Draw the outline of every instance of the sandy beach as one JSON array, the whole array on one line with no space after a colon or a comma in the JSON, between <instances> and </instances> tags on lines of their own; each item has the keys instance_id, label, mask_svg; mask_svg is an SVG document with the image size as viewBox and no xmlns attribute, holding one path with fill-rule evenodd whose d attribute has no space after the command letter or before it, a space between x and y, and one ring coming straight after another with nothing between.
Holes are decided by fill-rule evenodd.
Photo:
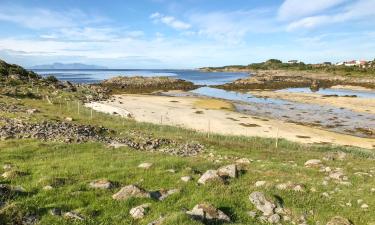
<instances>
[{"instance_id":1,"label":"sandy beach","mask_svg":"<svg viewBox=\"0 0 375 225\"><path fill-rule=\"evenodd\" d=\"M375 114L375 99L369 98L364 98L342 97L325 97L321 94L311 93L295 93L285 92L263 91L253 91L249 93L259 97L274 98L292 101L304 103L321 105L334 106L340 108L344 108L349 109L356 112L370 113Z\"/></svg>"},{"instance_id":2,"label":"sandy beach","mask_svg":"<svg viewBox=\"0 0 375 225\"><path fill-rule=\"evenodd\" d=\"M98 111L127 116L129 112L136 121L158 124L164 124L182 127L208 133L206 132L228 135L234 135L255 136L273 138L277 137L301 143L329 143L337 145L348 145L371 149L375 146L375 139L362 138L341 134L320 129L276 120L253 117L233 111L225 109L213 109L205 107L197 103L202 98L192 97L178 97L143 95L115 95L110 101L86 104L87 107L92 107Z\"/></svg>"}]
</instances>

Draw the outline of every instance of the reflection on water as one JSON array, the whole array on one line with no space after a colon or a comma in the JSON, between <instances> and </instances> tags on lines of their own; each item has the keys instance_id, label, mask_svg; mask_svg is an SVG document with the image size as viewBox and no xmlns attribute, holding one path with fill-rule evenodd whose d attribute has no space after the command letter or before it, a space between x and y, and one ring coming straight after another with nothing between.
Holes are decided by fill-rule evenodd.
<instances>
[{"instance_id":1,"label":"reflection on water","mask_svg":"<svg viewBox=\"0 0 375 225\"><path fill-rule=\"evenodd\" d=\"M285 104L289 102L287 101L278 99L266 98L260 98L248 93L243 93L232 91L228 91L220 89L208 87L202 87L192 91L191 92L196 94L203 95L211 97L224 99L229 100L239 101L251 103L273 104Z\"/></svg>"},{"instance_id":2,"label":"reflection on water","mask_svg":"<svg viewBox=\"0 0 375 225\"><path fill-rule=\"evenodd\" d=\"M268 98L260 98L250 94L231 91L227 91L219 89L206 87L204 87L191 91L193 94L229 100L233 101L236 108L239 112L255 116L267 117L289 122L307 124L322 127L337 132L364 137L375 137L372 133L362 132L368 130L375 128L375 115L367 113L358 113L347 109L328 106L300 103L291 101Z\"/></svg>"},{"instance_id":3,"label":"reflection on water","mask_svg":"<svg viewBox=\"0 0 375 225\"><path fill-rule=\"evenodd\" d=\"M106 70L33 70L37 73L42 76L52 75L60 80L64 80L69 81L75 83L96 83L106 79L109 79L116 76L125 76L129 77L136 76L143 76L147 77L166 76L173 77L190 81L198 85L218 85L230 82L234 80L242 78L248 76L248 73L238 72L205 72L197 70L180 70L156 69L152 70L130 69L108 69Z\"/></svg>"},{"instance_id":4,"label":"reflection on water","mask_svg":"<svg viewBox=\"0 0 375 225\"><path fill-rule=\"evenodd\" d=\"M328 88L324 89L319 89L318 91L314 92L312 92L310 88L290 88L286 89L279 90L276 92L281 92L300 93L315 93L325 95L329 95L348 96L352 96L354 95L361 98L375 98L375 92L373 91L359 90L339 89Z\"/></svg>"}]
</instances>

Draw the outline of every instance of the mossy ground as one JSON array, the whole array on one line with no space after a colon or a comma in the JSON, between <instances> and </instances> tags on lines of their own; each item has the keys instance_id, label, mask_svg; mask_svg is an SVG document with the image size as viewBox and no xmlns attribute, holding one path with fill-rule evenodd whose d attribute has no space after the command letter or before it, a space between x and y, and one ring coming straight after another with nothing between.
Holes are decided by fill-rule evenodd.
<instances>
[{"instance_id":1,"label":"mossy ground","mask_svg":"<svg viewBox=\"0 0 375 225\"><path fill-rule=\"evenodd\" d=\"M75 123L101 125L114 130L119 134L134 131L159 137L169 138L179 141L196 141L206 145L206 152L196 157L181 157L138 151L125 147L118 149L109 149L100 143L67 144L34 140L10 140L0 141L0 165L11 163L28 175L8 180L0 177L0 182L24 187L28 193L19 195L8 201L8 209L2 209L1 220L13 209L20 213L29 212L37 214L40 219L40 224L146 224L164 214L167 219L163 224L201 224L185 216L184 209L190 209L198 203L207 202L222 210L230 216L234 224L262 224L255 219L249 217L246 212L254 209L248 198L249 194L256 190L261 191L271 197L278 196L283 199L285 207L290 209L296 217L306 213L309 224L325 224L332 217L338 215L348 218L355 224L375 224L375 193L370 190L375 187L375 178L367 176L355 176L355 172L366 172L375 176L374 151L347 147L338 147L297 144L280 139L276 150L274 139L253 138L229 136L207 135L180 128L142 123L94 112L91 119L91 110L81 107L78 115L78 103L71 94L59 92L50 98L54 104L49 104L46 100L23 98L19 100L1 95L0 101L9 104L20 104L27 108L37 108L41 112L30 115L23 113L8 113L0 112L0 116L17 118L34 122L46 120L53 121L62 120L66 117L72 117ZM203 172L209 169L213 169L234 162L230 159L215 162L216 158L210 158L208 153L230 157L244 157L254 160L238 178L230 180L228 184L213 183L202 186L197 186L196 181L200 176L193 171ZM321 159L324 155L338 151L343 151L349 154L344 161L323 161L326 166L343 168L353 186L340 185L330 181L328 186L321 185L326 175L317 169L304 167L304 162L313 158ZM180 192L160 202L148 199L130 199L126 201L115 201L111 197L121 186L136 184L148 190L179 188ZM85 216L86 220L82 222L75 222L50 215L48 210L56 207L66 211L75 210ZM106 178L118 183L119 187L112 190L93 190L88 187L88 183L98 178ZM151 210L143 220L132 220L128 212L131 208L147 202L151 202ZM298 192L276 189L273 185L287 181L306 184L306 192ZM49 191L42 190L44 186L57 178L63 178L66 182ZM150 162L154 164L148 171L136 167L143 162ZM255 187L254 182L265 179L271 185L267 187ZM194 181L187 183L181 182L179 177L189 175L194 176ZM369 205L369 210L364 210L356 203L359 198ZM42 95L51 92L40 89L38 94ZM330 193L330 198L322 197L323 192ZM166 169L175 169L176 173L167 172ZM352 207L344 205L351 201ZM317 191L309 191L313 186Z\"/></svg>"}]
</instances>

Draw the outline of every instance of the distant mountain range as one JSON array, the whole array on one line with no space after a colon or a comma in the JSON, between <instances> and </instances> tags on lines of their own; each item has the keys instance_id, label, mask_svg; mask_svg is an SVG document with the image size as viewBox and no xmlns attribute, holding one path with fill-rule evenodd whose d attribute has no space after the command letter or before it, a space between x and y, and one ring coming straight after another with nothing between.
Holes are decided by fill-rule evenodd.
<instances>
[{"instance_id":1,"label":"distant mountain range","mask_svg":"<svg viewBox=\"0 0 375 225\"><path fill-rule=\"evenodd\" d=\"M30 69L52 69L50 70L57 69L108 69L107 67L94 65L90 65L78 63L65 64L63 63L52 63L54 64L40 65L36 65L29 68Z\"/></svg>"}]
</instances>

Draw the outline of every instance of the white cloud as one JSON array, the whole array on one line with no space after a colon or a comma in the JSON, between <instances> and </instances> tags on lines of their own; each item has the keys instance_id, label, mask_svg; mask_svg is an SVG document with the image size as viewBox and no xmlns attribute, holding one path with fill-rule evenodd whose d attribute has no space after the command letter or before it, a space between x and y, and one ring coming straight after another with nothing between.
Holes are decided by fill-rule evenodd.
<instances>
[{"instance_id":1,"label":"white cloud","mask_svg":"<svg viewBox=\"0 0 375 225\"><path fill-rule=\"evenodd\" d=\"M108 19L95 15L88 15L79 10L75 9L60 12L42 8L26 8L18 6L6 4L0 4L0 21L10 22L32 29L36 30L74 27L78 25L82 25L95 24L108 20Z\"/></svg>"},{"instance_id":2,"label":"white cloud","mask_svg":"<svg viewBox=\"0 0 375 225\"><path fill-rule=\"evenodd\" d=\"M312 16L299 19L292 22L287 26L287 30L291 31L302 28L315 28L321 26L325 26L340 23L351 21L359 21L366 22L375 23L375 0L360 0L353 3L346 5L339 10L333 13L323 13L319 15Z\"/></svg>"},{"instance_id":3,"label":"white cloud","mask_svg":"<svg viewBox=\"0 0 375 225\"><path fill-rule=\"evenodd\" d=\"M158 23L162 23L168 26L178 30L186 30L192 27L191 26L191 25L187 23L177 19L175 17L171 16L167 16L159 13L160 12L156 12L152 14L151 13L150 17L154 22Z\"/></svg>"},{"instance_id":4,"label":"white cloud","mask_svg":"<svg viewBox=\"0 0 375 225\"><path fill-rule=\"evenodd\" d=\"M192 24L198 29L197 33L202 36L211 38L228 43L241 43L249 33L271 33L280 30L272 19L271 11L266 9L254 9L256 10L242 11L244 10L234 11L225 11L202 13L192 13L189 18Z\"/></svg>"},{"instance_id":5,"label":"white cloud","mask_svg":"<svg viewBox=\"0 0 375 225\"><path fill-rule=\"evenodd\" d=\"M282 20L286 20L295 19L303 17L310 16L316 13L319 13L325 10L326 10L343 3L347 1L348 0L315 0L311 1L291 0L285 0L284 2L279 9L278 14L278 18Z\"/></svg>"}]
</instances>

